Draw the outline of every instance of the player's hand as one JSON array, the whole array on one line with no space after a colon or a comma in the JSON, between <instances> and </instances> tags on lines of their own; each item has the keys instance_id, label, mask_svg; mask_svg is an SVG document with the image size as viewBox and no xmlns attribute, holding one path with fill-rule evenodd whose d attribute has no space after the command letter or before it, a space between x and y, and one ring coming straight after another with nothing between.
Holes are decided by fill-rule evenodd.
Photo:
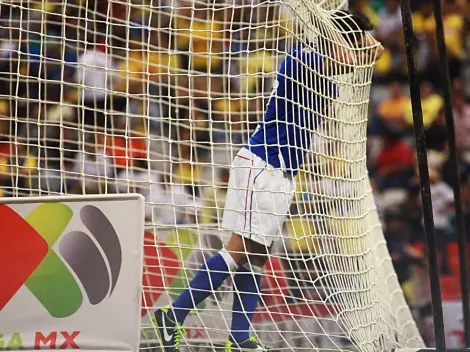
<instances>
[{"instance_id":1,"label":"player's hand","mask_svg":"<svg viewBox=\"0 0 470 352\"><path fill-rule=\"evenodd\" d=\"M356 67L366 65L371 65L382 57L385 49L381 43L368 33L364 33L361 37L358 42L354 43L353 42L354 48L351 47L351 44L345 43L336 49L333 54L335 60L329 61L328 65L325 65L327 72L337 73L338 62L341 66L341 73L347 73L351 71Z\"/></svg>"},{"instance_id":2,"label":"player's hand","mask_svg":"<svg viewBox=\"0 0 470 352\"><path fill-rule=\"evenodd\" d=\"M382 44L379 41L378 45L379 43L377 50L376 56L376 60L379 60L383 55L385 50Z\"/></svg>"},{"instance_id":3,"label":"player's hand","mask_svg":"<svg viewBox=\"0 0 470 352\"><path fill-rule=\"evenodd\" d=\"M385 50L382 44L369 33L368 33L362 37L362 47L366 49L365 53L367 56L368 62L376 61L380 59L382 57Z\"/></svg>"},{"instance_id":4,"label":"player's hand","mask_svg":"<svg viewBox=\"0 0 470 352\"><path fill-rule=\"evenodd\" d=\"M371 64L380 59L383 55L385 49L382 44L378 41L369 33L365 33L361 38L359 42L356 44L359 50L350 50L346 57L347 58L345 63L352 65L367 65Z\"/></svg>"}]
</instances>

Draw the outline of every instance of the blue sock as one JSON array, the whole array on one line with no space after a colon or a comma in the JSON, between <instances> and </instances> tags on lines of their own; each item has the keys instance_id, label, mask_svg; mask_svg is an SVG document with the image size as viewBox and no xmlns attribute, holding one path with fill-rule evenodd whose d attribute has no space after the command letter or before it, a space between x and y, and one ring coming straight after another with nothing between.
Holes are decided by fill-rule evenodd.
<instances>
[{"instance_id":1,"label":"blue sock","mask_svg":"<svg viewBox=\"0 0 470 352\"><path fill-rule=\"evenodd\" d=\"M226 252L219 252L206 261L189 284L188 288L185 289L175 301L171 304L175 320L182 324L189 312L212 293L212 290L216 290L224 281L228 276L230 272L236 269L236 264L230 255Z\"/></svg>"},{"instance_id":2,"label":"blue sock","mask_svg":"<svg viewBox=\"0 0 470 352\"><path fill-rule=\"evenodd\" d=\"M260 290L261 276L259 272L253 272L241 265L234 276L234 297L232 309L232 320L230 341L235 342L242 342L250 338L250 324L257 306L260 296Z\"/></svg>"}]
</instances>

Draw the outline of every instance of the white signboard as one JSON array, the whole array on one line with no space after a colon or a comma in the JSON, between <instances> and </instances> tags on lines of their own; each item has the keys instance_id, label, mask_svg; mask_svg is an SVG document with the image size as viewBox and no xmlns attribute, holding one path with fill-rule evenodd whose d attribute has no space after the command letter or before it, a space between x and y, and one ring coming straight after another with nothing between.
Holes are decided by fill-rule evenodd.
<instances>
[{"instance_id":1,"label":"white signboard","mask_svg":"<svg viewBox=\"0 0 470 352\"><path fill-rule=\"evenodd\" d=\"M443 306L444 324L445 328L446 344L447 348L465 348L465 340L463 320L462 301L444 301Z\"/></svg>"},{"instance_id":2,"label":"white signboard","mask_svg":"<svg viewBox=\"0 0 470 352\"><path fill-rule=\"evenodd\" d=\"M107 196L94 196L0 199L0 350L44 350L71 349L93 351L137 351L139 343L141 282L142 272L144 221L144 199L138 195L111 195Z\"/></svg>"}]
</instances>

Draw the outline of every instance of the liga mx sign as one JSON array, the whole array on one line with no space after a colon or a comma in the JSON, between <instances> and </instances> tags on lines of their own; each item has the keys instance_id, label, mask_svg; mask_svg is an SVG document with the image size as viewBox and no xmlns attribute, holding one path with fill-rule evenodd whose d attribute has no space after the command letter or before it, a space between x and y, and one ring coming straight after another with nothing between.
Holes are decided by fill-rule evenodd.
<instances>
[{"instance_id":1,"label":"liga mx sign","mask_svg":"<svg viewBox=\"0 0 470 352\"><path fill-rule=\"evenodd\" d=\"M92 351L138 351L140 328L140 308L144 222L144 199L139 195L122 195L0 199L0 350L45 350L68 349Z\"/></svg>"}]
</instances>

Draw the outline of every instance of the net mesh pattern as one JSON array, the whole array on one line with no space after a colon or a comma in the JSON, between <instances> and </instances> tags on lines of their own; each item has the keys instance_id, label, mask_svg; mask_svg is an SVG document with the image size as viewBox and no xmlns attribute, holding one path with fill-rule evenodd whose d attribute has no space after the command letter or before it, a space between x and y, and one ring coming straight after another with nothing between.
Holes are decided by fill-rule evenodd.
<instances>
[{"instance_id":1,"label":"net mesh pattern","mask_svg":"<svg viewBox=\"0 0 470 352\"><path fill-rule=\"evenodd\" d=\"M177 0L119 1L68 0L64 1L18 1L1 3L0 138L0 194L7 197L140 192L146 200L146 220L141 349L157 349L158 341L148 316L177 296L209 256L219 250L230 234L221 227L227 188L235 155L244 147L266 112L268 101L280 98L278 69L285 58L290 58L298 74L288 87L295 87L297 100L285 105L307 120L301 128L306 139L295 143L305 157L295 180L294 198L286 214L272 214L286 217L264 270L262 297L252 325L259 339L280 350L340 350L381 351L399 347L419 347L423 344L396 278L376 210L366 167L366 140L368 105L374 61L366 54L376 51L376 44L367 45L367 36L359 36L364 45L358 46L351 41L358 28L338 29L334 10L346 7L346 1L256 0L201 1ZM226 341L230 329L231 299L235 290L229 280L188 316L185 350L212 349ZM307 54L322 58L323 66L300 60L290 49L299 44ZM272 188L273 194L286 191Z\"/></svg>"}]
</instances>

